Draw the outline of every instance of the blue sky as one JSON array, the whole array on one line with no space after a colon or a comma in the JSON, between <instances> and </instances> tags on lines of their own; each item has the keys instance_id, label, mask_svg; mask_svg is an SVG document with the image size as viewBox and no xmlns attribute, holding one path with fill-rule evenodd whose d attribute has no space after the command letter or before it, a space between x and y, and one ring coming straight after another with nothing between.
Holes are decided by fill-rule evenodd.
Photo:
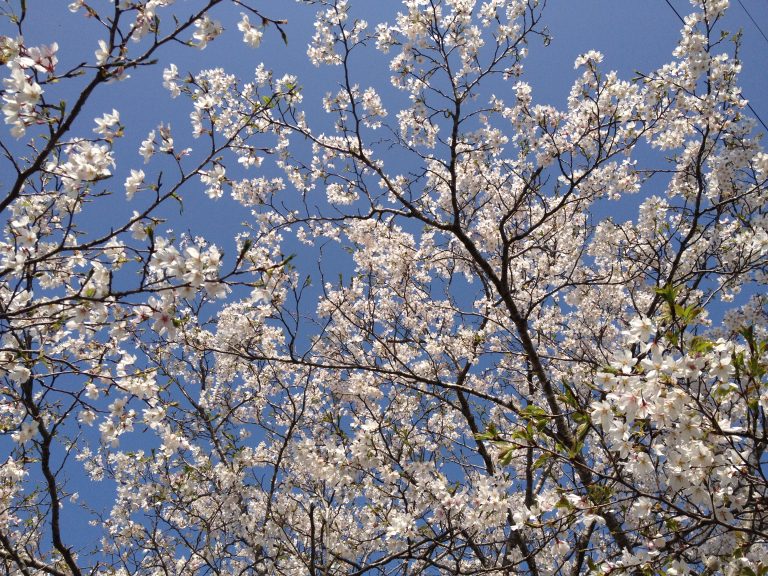
<instances>
[{"instance_id":1,"label":"blue sky","mask_svg":"<svg viewBox=\"0 0 768 576\"><path fill-rule=\"evenodd\" d=\"M213 14L223 22L228 33L203 51L175 49L163 56L160 65L131 73L135 76L128 82L107 86L90 102L75 133L91 135L93 118L117 108L126 127L126 138L116 145L117 171L108 185L115 189L114 212L93 223L108 227L112 216L135 208L125 204L122 184L130 168L144 167L137 151L140 140L161 121L188 132L189 101L171 100L161 84L163 66L174 61L182 72L197 72L200 68L221 67L246 79L261 60L278 74L295 73L303 89L306 107L317 112L322 95L336 87L338 69L313 67L306 58L306 46L313 30L313 18L317 7L285 1L256 4L270 17L287 19L288 45L284 45L275 31L267 31L261 49L253 50L244 45L236 26L241 8L227 4ZM606 54L602 69L617 69L623 78L631 78L636 70L650 71L670 60L681 24L672 7L685 16L692 9L686 0L670 0L671 6L664 0L550 0L543 21L554 39L549 47L532 44L524 78L534 86L534 101L563 106L576 73L572 63L578 55L594 48ZM30 0L27 44L59 42L60 71L92 57L102 33L96 24L80 15L68 13L66 0ZM168 227L210 237L231 254L233 233L250 214L227 196L212 204L195 180L185 193L185 213L179 217L176 206L167 207ZM725 29L744 31L742 53L744 94L764 120L768 121L768 75L764 72L768 45L737 0L733 0ZM367 19L372 28L381 19L391 19L400 2L380 0L350 0L353 16ZM353 61L361 85L372 83L383 86L388 76L383 57ZM741 0L764 31L768 29L768 1ZM57 89L63 99L76 97L65 81ZM177 9L183 12L193 3L177 0ZM94 6L109 6L106 0L94 0ZM34 12L44 6L47 12ZM327 121L318 117L320 125Z\"/></svg>"},{"instance_id":2,"label":"blue sky","mask_svg":"<svg viewBox=\"0 0 768 576\"><path fill-rule=\"evenodd\" d=\"M188 131L189 102L171 100L161 85L162 68L170 62L176 63L181 72L196 72L203 68L220 67L247 80L258 63L262 61L277 74L292 73L298 76L311 124L319 107L319 99L338 84L337 68L311 66L306 56L306 47L313 30L314 13L321 7L285 0L278 2L253 3L269 17L287 19L288 45L284 45L275 30L267 30L261 49L253 50L244 45L236 26L242 8L226 2L212 13L225 25L226 33L203 51L175 48L162 54L160 65L136 71L130 81L105 87L92 99L83 116L82 133L90 133L93 118L117 108L126 127L126 138L117 144L116 155L118 165L112 186L121 186L129 169L143 167L136 150L148 131L161 121L170 122L176 132ZM682 24L673 9L683 16L693 10L686 0L597 0L549 0L542 21L554 39L549 47L532 43L525 65L525 80L534 85L534 101L563 107L571 84L576 77L572 62L580 54L594 48L604 53L603 70L616 69L624 79L633 77L635 71L650 71L670 60ZM67 11L67 1L46 2L46 13L34 12L42 5L31 2L25 38L29 44L59 42L61 67L91 59L103 34L94 21ZM734 31L741 28L744 33L741 57L744 63L741 79L744 93L763 120L768 121L768 77L765 73L765 57L768 45L737 0L733 0L724 28ZM243 209L226 196L214 205L201 197L201 188L186 192L183 227L231 242L231 231L244 217ZM353 16L368 20L370 30L381 20L391 20L400 3L393 0L350 0ZM358 83L386 86L386 59L377 57L353 62ZM764 31L768 29L768 1L741 0ZM174 9L183 14L198 3L176 2ZM327 121L317 112L313 121L322 126ZM107 0L96 0L94 7L108 6ZM73 96L63 84L61 97Z\"/></svg>"}]
</instances>

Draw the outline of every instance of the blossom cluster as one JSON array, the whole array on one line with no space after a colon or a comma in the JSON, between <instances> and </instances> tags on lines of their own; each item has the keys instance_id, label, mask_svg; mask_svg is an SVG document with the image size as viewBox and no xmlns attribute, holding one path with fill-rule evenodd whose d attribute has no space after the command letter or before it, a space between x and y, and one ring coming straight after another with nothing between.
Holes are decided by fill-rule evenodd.
<instances>
[{"instance_id":1,"label":"blossom cluster","mask_svg":"<svg viewBox=\"0 0 768 576\"><path fill-rule=\"evenodd\" d=\"M63 70L57 43L30 47L22 35L37 8L20 1L11 36L0 36L6 137L0 136L5 175L0 238L0 428L6 452L0 459L0 561L8 574L355 574L638 574L760 576L768 571L766 416L768 412L768 218L768 160L737 83L743 65L719 28L728 0L696 0L668 64L629 79L606 69L603 54L592 49L576 57L564 106L542 104L525 69L526 56L548 41L544 3L531 0L404 0L388 22L368 25L355 2L331 0L301 6L317 13L305 56L324 73L321 90L301 90L308 80L285 72L281 55L240 79L226 62L193 70L231 26L241 49L267 45L286 22L265 17L250 0L181 3L170 0L120 0L105 6L77 0L68 9L97 31L84 63ZM147 67L184 116L149 118L141 132L131 106L95 107ZM209 210L214 202L239 206L229 238L186 221L186 208ZM386 60L390 79L357 72ZM169 46L198 54L192 64Z\"/></svg>"}]
</instances>

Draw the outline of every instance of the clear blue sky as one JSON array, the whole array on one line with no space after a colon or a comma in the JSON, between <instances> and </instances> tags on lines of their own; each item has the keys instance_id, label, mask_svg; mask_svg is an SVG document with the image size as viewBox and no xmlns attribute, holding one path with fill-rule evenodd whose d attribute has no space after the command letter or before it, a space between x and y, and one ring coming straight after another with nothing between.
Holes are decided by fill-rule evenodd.
<instances>
[{"instance_id":1,"label":"clear blue sky","mask_svg":"<svg viewBox=\"0 0 768 576\"><path fill-rule=\"evenodd\" d=\"M162 67L174 61L182 72L219 66L246 79L261 60L279 74L296 73L303 88L307 107L317 109L319 97L336 86L335 68L316 69L308 63L305 53L307 43L313 31L313 16L317 7L284 0L280 2L261 2L265 14L275 18L287 18L288 46L283 45L275 31L267 31L260 50L252 50L243 44L236 25L241 9L227 5L214 14L223 21L229 33L203 51L175 49L171 55L162 55L161 65L132 73L136 77L128 82L109 86L95 97L86 109L78 132L90 136L94 118L117 107L127 128L125 140L118 143L116 177L106 185L115 188L115 210L129 213L133 206L124 206L122 184L130 168L144 167L137 151L140 140L160 121L169 122L176 128L188 130L189 103L185 101L172 101L161 85ZM666 0L550 0L543 21L554 37L550 47L532 45L526 65L526 79L534 85L534 101L563 106L574 77L573 62L578 55L595 48L605 54L603 69L617 69L624 78L632 77L634 70L650 71L671 59L681 23ZM29 23L26 39L28 44L59 42L61 70L86 59L91 59L102 34L93 21L67 11L68 0L30 0L29 5ZM249 214L227 196L213 205L202 193L202 187L193 184L186 192L185 213L181 221L172 209L167 212L172 227L211 237L226 251L232 253L232 233ZM742 87L756 111L768 122L768 79L765 56L768 52L768 44L737 0L733 0L726 25L731 31L744 30ZM385 0L350 0L354 15L368 20L372 28L380 19L390 19L400 2ZM354 62L360 75L357 80L362 85L371 82L381 86L388 76L383 59ZM764 31L768 31L768 3L764 0L741 0ZM682 16L692 10L687 0L669 0ZM174 7L182 12L192 3L178 1ZM75 98L62 82L62 97ZM95 0L95 6L108 6L106 0ZM107 217L101 224L110 225Z\"/></svg>"},{"instance_id":2,"label":"clear blue sky","mask_svg":"<svg viewBox=\"0 0 768 576\"><path fill-rule=\"evenodd\" d=\"M170 121L174 128L188 130L189 103L170 99L161 85L162 65L174 61L182 72L194 72L207 67L220 67L247 79L257 64L263 61L279 75L286 72L297 74L304 91L306 107L317 110L319 97L337 85L336 70L328 67L316 68L309 64L305 52L313 27L313 18L318 6L285 0L278 2L254 3L269 17L287 19L288 46L283 45L275 31L267 31L261 49L253 50L242 43L236 24L242 9L228 3L217 8L213 15L224 23L227 33L203 51L174 49L173 54L163 53L161 65L134 72L131 81L107 87L93 99L84 116L86 122L116 107L127 129L125 141L120 143L117 150L118 169L112 185L121 185L129 169L141 167L141 160L135 153L139 141L160 121ZM603 69L617 69L623 78L631 78L635 70L650 71L671 59L681 24L672 7L683 16L693 10L687 0L592 0L549 0L542 22L553 35L550 47L532 44L524 78L534 86L534 101L564 106L570 85L576 76L572 63L578 55L591 49L598 49L605 54ZM97 39L104 37L98 27L81 14L70 14L65 0L44 3L47 11L41 17L41 2L30 2L27 43L59 41L61 67L93 57ZM745 6L763 30L768 34L768 1L755 0L732 0L725 27L732 31L743 29L742 59L744 63L742 82L745 95L762 118L768 123L768 76L765 72L768 43L746 13ZM243 209L226 197L213 206L207 201L196 202L200 190L187 190L184 227L199 232L213 233L226 243L233 227L243 219ZM383 19L390 19L401 3L394 0L350 0L353 15L368 20L370 28ZM357 62L358 83L380 85L388 78L384 58ZM176 2L174 9L181 12L200 2ZM96 1L93 6L106 5L106 1ZM91 133L89 125L82 131Z\"/></svg>"}]
</instances>

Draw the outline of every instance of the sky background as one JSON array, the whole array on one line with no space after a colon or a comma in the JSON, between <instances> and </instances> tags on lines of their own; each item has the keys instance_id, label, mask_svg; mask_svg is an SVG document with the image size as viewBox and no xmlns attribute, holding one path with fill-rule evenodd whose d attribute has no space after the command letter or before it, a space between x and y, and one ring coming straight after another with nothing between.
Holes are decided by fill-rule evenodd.
<instances>
[{"instance_id":1,"label":"sky background","mask_svg":"<svg viewBox=\"0 0 768 576\"><path fill-rule=\"evenodd\" d=\"M120 189L130 168L144 168L136 150L142 138L161 121L172 124L178 144L189 130L190 102L182 99L172 100L162 85L162 68L173 61L182 73L219 66L247 81L260 61L279 76L285 73L297 74L311 125L328 128L328 120L320 111L320 99L327 92L338 88L338 68L311 66L305 52L313 31L314 15L322 7L286 0L252 3L268 17L287 20L288 44L284 45L275 29L266 31L261 48L254 50L245 45L236 26L243 8L227 2L212 12L225 26L225 33L203 51L178 47L162 52L159 65L132 72L131 80L101 88L86 108L79 129L81 134L91 134L93 119L116 107L126 128L126 136L116 147L117 169L110 185ZM534 87L534 103L565 106L570 87L577 75L572 64L578 55L594 48L604 53L603 71L615 69L624 80L634 77L636 71L649 72L671 60L682 25L673 8L683 17L693 9L686 0L592 0L548 0L542 21L552 36L550 47L533 41L525 65L524 79ZM31 0L25 36L28 44L59 42L59 70L92 58L98 42L105 35L96 22L80 13L70 14L67 0ZM764 121L768 122L768 75L765 70L768 42L748 16L745 7L764 31L768 31L768 1L761 0L733 0L723 28L732 31L743 29L741 85L745 96ZM202 196L202 185L186 189L183 227L218 239L224 249L231 252L232 231L243 219L244 209L227 196L213 204ZM387 58L371 48L352 60L356 83L378 87L392 118L394 105L387 105L387 97L403 97L388 87ZM379 21L391 21L402 3L394 0L350 0L352 17L367 19L371 31ZM178 0L173 9L183 14L201 2ZM72 87L61 83L62 98L72 99ZM110 5L108 0L93 0L94 8ZM119 201L114 210L137 208ZM175 220L175 207L166 214L171 221ZM511 102L510 94L498 94Z\"/></svg>"},{"instance_id":2,"label":"sky background","mask_svg":"<svg viewBox=\"0 0 768 576\"><path fill-rule=\"evenodd\" d=\"M253 50L245 45L236 27L242 9L227 3L212 14L223 23L227 32L203 51L177 47L162 54L160 65L132 72L132 80L103 87L88 104L72 135L92 135L93 119L116 108L126 128L126 137L116 145L116 176L103 185L115 191L110 213L94 214L93 227L110 226L141 205L140 192L132 205L125 202L123 183L131 168L145 168L137 151L140 142L160 121L173 125L180 147L189 128L190 102L185 99L172 100L161 85L163 67L174 61L182 73L218 66L246 80L261 61L278 76L288 72L298 76L311 124L327 127L327 120L317 113L322 95L337 88L338 68L311 66L305 52L313 31L314 14L319 7L282 0L254 4L269 17L289 20L285 28L289 40L286 46L274 30L267 30L261 49ZM684 0L601 0L549 0L542 22L554 38L549 46L531 44L524 79L534 86L534 102L564 107L571 85L577 76L572 64L578 55L595 48L605 54L602 70L616 69L622 78L633 78L635 71L649 72L671 60L682 25L672 7L685 16L692 7ZM59 43L60 71L92 58L98 42L105 35L94 21L67 11L68 0L28 0L29 19L25 31L27 45ZM196 179L184 192L184 213L179 215L177 206L169 205L163 214L168 218L167 227L203 235L215 242L231 255L234 251L233 234L250 213L226 196L215 203L207 199ZM733 0L724 28L734 31L744 29L741 58L744 64L741 82L743 93L760 116L768 122L768 76L765 69L768 43L737 0ZM403 96L385 88L389 77L386 58L368 50L367 57L351 62L361 86L373 84L382 89L382 98ZM391 20L401 3L387 0L351 0L352 16L368 20L371 31L380 20ZM763 30L768 30L768 3L764 0L741 0ZM61 98L72 100L77 94L70 83L64 82L47 90L51 96L59 89ZM184 13L199 2L177 0L175 9ZM96 8L109 6L108 0L93 0ZM8 128L4 126L3 140L8 139ZM511 93L499 95L511 102ZM75 539L88 537L84 531ZM105 504L111 495L104 492ZM13 32L0 26L5 34ZM148 180L153 172L150 164Z\"/></svg>"}]
</instances>

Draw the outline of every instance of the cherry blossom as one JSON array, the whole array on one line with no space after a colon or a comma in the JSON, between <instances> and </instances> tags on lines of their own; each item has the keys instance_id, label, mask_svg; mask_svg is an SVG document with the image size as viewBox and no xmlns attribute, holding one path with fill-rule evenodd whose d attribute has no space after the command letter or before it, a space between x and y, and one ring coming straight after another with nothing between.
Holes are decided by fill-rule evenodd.
<instances>
[{"instance_id":1,"label":"cherry blossom","mask_svg":"<svg viewBox=\"0 0 768 576\"><path fill-rule=\"evenodd\" d=\"M7 574L280 574L654 574L763 575L768 569L766 414L768 407L768 232L765 214L768 159L739 87L738 43L722 27L727 0L696 0L666 64L625 79L594 49L577 57L561 107L542 102L526 69L528 53L548 49L547 6L532 0L409 0L392 6L387 22L366 22L357 3L339 0L305 3L300 7L316 17L311 39L292 38L290 25L254 1L122 0L104 5L82 0L68 8L91 33L82 60L54 38L29 46L39 6L7 1L2 100L5 223L0 238L0 429L7 438L0 466L0 562ZM277 57L239 78L227 61L209 65L205 49L224 34L244 50L298 45L323 78L321 99ZM133 86L138 69L150 71L181 114L170 119L150 108L142 132L135 131L129 108L100 107L117 91ZM184 206L213 210L227 201L239 205L239 222L223 240L185 218ZM382 57L390 63L381 78L358 69ZM608 217L619 200L627 216Z\"/></svg>"}]
</instances>

